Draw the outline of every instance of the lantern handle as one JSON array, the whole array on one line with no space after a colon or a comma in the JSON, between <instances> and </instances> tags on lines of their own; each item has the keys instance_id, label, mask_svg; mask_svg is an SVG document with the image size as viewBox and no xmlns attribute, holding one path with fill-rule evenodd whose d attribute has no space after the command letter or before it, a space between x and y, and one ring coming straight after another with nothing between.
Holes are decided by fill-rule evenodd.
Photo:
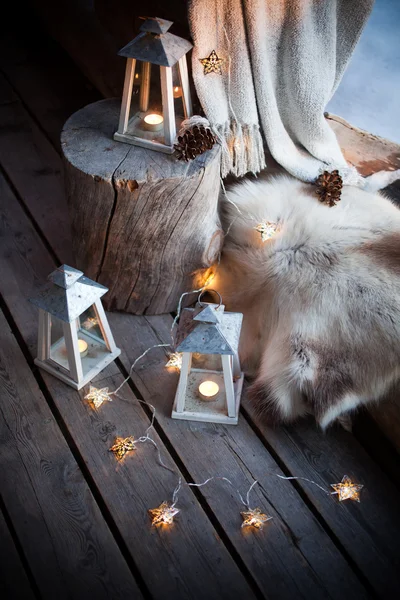
<instances>
[{"instance_id":1,"label":"lantern handle","mask_svg":"<svg viewBox=\"0 0 400 600\"><path fill-rule=\"evenodd\" d=\"M213 289L205 289L199 294L198 299L198 304L203 307L206 306L207 303L203 303L201 300L201 298L205 292L213 292L218 295L219 299L219 304L216 310L222 305L222 297L219 292Z\"/></svg>"}]
</instances>

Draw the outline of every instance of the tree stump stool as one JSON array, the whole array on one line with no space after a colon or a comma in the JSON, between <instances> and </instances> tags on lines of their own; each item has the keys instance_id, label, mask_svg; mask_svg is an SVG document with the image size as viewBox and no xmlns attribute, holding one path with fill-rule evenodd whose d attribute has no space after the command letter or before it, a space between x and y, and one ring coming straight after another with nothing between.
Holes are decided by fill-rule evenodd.
<instances>
[{"instance_id":1,"label":"tree stump stool","mask_svg":"<svg viewBox=\"0 0 400 600\"><path fill-rule=\"evenodd\" d=\"M216 262L223 240L223 235L218 214L218 200L220 184L220 149L218 145L189 163L179 161L173 156L113 141L113 136L119 119L120 100L101 100L87 106L71 116L64 126L61 138L64 157L66 189L72 222L73 248L77 267L88 276L109 288L104 304L108 310L120 310L136 314L158 314L176 310L180 295L204 284L210 267Z\"/></svg>"}]
</instances>

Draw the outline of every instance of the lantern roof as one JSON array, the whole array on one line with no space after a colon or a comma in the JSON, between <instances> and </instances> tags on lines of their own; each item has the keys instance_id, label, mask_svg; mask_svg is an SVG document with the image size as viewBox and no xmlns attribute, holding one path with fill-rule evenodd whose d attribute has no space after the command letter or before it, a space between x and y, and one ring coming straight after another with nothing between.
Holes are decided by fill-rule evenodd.
<instances>
[{"instance_id":1,"label":"lantern roof","mask_svg":"<svg viewBox=\"0 0 400 600\"><path fill-rule=\"evenodd\" d=\"M225 312L223 305L204 303L198 303L195 308L187 308L182 311L177 332L176 345L177 352L197 352L203 354L225 354L230 355L237 354L243 315L240 313ZM218 315L216 321L213 319Z\"/></svg>"},{"instance_id":2,"label":"lantern roof","mask_svg":"<svg viewBox=\"0 0 400 600\"><path fill-rule=\"evenodd\" d=\"M146 18L140 29L141 33L119 51L118 55L152 63L158 65L171 67L177 63L181 57L185 55L193 46L190 42L182 38L167 32L173 22L158 18Z\"/></svg>"},{"instance_id":3,"label":"lantern roof","mask_svg":"<svg viewBox=\"0 0 400 600\"><path fill-rule=\"evenodd\" d=\"M224 305L218 305L206 303L199 303L195 310L195 316L192 318L196 321L214 324L221 322L224 314Z\"/></svg>"},{"instance_id":4,"label":"lantern roof","mask_svg":"<svg viewBox=\"0 0 400 600\"><path fill-rule=\"evenodd\" d=\"M79 316L107 292L107 288L84 276L82 272L67 265L62 265L48 276L49 283L44 286L36 298L30 299L32 303L47 312L59 319L65 322L71 322Z\"/></svg>"}]
</instances>

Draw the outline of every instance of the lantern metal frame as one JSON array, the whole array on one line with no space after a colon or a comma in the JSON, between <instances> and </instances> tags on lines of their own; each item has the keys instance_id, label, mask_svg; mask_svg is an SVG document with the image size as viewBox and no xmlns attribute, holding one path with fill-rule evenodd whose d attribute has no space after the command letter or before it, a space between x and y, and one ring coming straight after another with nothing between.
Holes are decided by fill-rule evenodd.
<instances>
[{"instance_id":1,"label":"lantern metal frame","mask_svg":"<svg viewBox=\"0 0 400 600\"><path fill-rule=\"evenodd\" d=\"M158 18L146 18L140 29L140 34L119 51L119 55L127 58L124 85L118 129L114 135L114 140L170 154L174 153L174 144L176 133L183 119L175 116L174 97L172 67L177 64L181 86L184 117L186 119L192 116L192 107L186 58L186 53L193 47L190 42L168 32L173 22ZM150 93L151 64L160 66L161 91L163 112L163 125L158 132L146 131L143 125L144 118L148 112ZM130 117L134 79L137 59L143 61L140 87L139 106L139 111Z\"/></svg>"},{"instance_id":2,"label":"lantern metal frame","mask_svg":"<svg viewBox=\"0 0 400 600\"><path fill-rule=\"evenodd\" d=\"M109 289L85 277L82 272L64 264L48 276L49 283L40 291L38 297L29 300L39 308L38 343L37 357L34 361L36 365L50 373L69 385L78 390L84 386L119 355L121 351L116 345L112 334L100 299ZM97 335L82 327L80 316L92 308L95 320L102 337ZM51 341L52 317L61 322L63 335L53 345ZM78 339L86 341L88 348L87 355L81 355L78 345ZM68 369L53 358L58 353L63 353Z\"/></svg>"},{"instance_id":3,"label":"lantern metal frame","mask_svg":"<svg viewBox=\"0 0 400 600\"><path fill-rule=\"evenodd\" d=\"M238 348L243 314L226 312L223 304L203 303L200 298L195 308L187 308L182 311L177 332L177 352L182 352L182 363L178 385L172 412L171 418L198 421L230 424L237 425L244 375L241 371L238 353ZM208 369L192 368L192 359L194 352L203 355L221 355L222 371ZM215 400L205 401L200 398L198 387L205 380L204 375L210 380L218 384L219 390Z\"/></svg>"}]
</instances>

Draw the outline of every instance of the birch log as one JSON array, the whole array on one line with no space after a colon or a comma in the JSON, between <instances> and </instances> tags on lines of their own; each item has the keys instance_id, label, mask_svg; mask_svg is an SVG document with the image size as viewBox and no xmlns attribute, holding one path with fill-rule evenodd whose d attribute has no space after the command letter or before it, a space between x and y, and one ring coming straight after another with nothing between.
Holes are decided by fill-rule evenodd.
<instances>
[{"instance_id":1,"label":"birch log","mask_svg":"<svg viewBox=\"0 0 400 600\"><path fill-rule=\"evenodd\" d=\"M70 117L63 129L61 140L64 158L66 187L72 223L75 266L88 276L109 288L104 304L108 310L119 310L137 314L158 314L176 310L181 293L194 289L204 282L209 269L216 261L222 245L223 237L218 214L218 199L220 183L220 146L216 147L188 163L181 162L172 156L114 141L112 136L118 125L120 102L116 100L103 100L87 106Z\"/></svg>"}]
</instances>

